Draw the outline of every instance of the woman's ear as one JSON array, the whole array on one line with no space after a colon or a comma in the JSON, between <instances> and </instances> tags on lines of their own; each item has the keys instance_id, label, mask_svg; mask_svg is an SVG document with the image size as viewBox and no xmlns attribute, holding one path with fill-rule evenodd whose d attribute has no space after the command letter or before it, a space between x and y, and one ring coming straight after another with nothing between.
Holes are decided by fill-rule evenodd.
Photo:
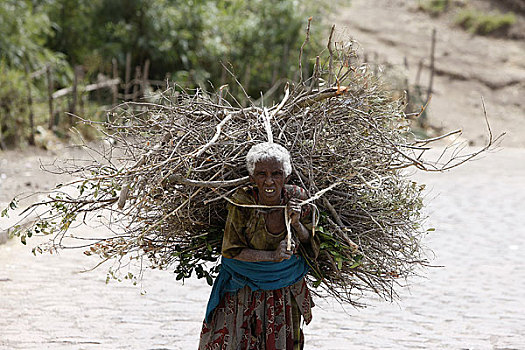
<instances>
[{"instance_id":1,"label":"woman's ear","mask_svg":"<svg viewBox=\"0 0 525 350\"><path fill-rule=\"evenodd\" d=\"M292 175L291 174L285 177L285 183L289 183L288 182L290 179Z\"/></svg>"},{"instance_id":2,"label":"woman's ear","mask_svg":"<svg viewBox=\"0 0 525 350\"><path fill-rule=\"evenodd\" d=\"M252 175L249 175L249 181L251 184L255 184L255 181Z\"/></svg>"}]
</instances>

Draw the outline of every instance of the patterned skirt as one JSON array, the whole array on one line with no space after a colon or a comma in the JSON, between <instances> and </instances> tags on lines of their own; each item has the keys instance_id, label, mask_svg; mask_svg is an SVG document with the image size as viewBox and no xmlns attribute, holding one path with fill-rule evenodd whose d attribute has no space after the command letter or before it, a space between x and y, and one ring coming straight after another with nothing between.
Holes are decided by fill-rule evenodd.
<instances>
[{"instance_id":1,"label":"patterned skirt","mask_svg":"<svg viewBox=\"0 0 525 350\"><path fill-rule=\"evenodd\" d=\"M234 293L226 293L219 305L214 311L210 323L204 322L200 338L199 350L220 350L277 349L288 350L299 349L302 347L301 314L307 325L312 319L311 309L313 304L304 278L293 285L280 289L267 291L259 290L252 292L248 286Z\"/></svg>"}]
</instances>

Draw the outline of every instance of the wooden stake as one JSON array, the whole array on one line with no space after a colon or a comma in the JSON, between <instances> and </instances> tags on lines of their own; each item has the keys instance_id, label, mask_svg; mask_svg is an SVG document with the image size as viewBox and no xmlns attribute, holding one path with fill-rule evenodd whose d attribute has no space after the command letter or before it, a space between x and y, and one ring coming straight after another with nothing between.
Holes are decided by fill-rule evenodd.
<instances>
[{"instance_id":1,"label":"wooden stake","mask_svg":"<svg viewBox=\"0 0 525 350\"><path fill-rule=\"evenodd\" d=\"M112 98L112 104L113 106L117 104L118 92L118 85L113 85L112 88L111 87L113 97ZM114 59L113 57L112 62L113 79L118 79L118 63L115 57Z\"/></svg>"},{"instance_id":2,"label":"wooden stake","mask_svg":"<svg viewBox=\"0 0 525 350\"><path fill-rule=\"evenodd\" d=\"M410 86L408 76L409 67L408 60L406 56L404 56L404 64L406 71L406 75L404 80L404 84L406 88L406 104L405 109L406 111L406 107L409 105L410 101Z\"/></svg>"},{"instance_id":3,"label":"wooden stake","mask_svg":"<svg viewBox=\"0 0 525 350\"><path fill-rule=\"evenodd\" d=\"M285 221L287 232L287 250L290 251L291 251L291 228L290 226L291 220L289 217L288 211L287 209L289 208L285 208Z\"/></svg>"},{"instance_id":4,"label":"wooden stake","mask_svg":"<svg viewBox=\"0 0 525 350\"><path fill-rule=\"evenodd\" d=\"M428 88L427 93L426 102L427 104L430 99L430 97L432 93L433 84L434 72L435 50L436 38L436 29L434 28L432 32L431 54L430 69L430 79Z\"/></svg>"},{"instance_id":5,"label":"wooden stake","mask_svg":"<svg viewBox=\"0 0 525 350\"><path fill-rule=\"evenodd\" d=\"M135 77L133 81L133 84L132 101L136 101L140 92L141 72L141 68L140 66L136 66L135 73Z\"/></svg>"},{"instance_id":6,"label":"wooden stake","mask_svg":"<svg viewBox=\"0 0 525 350\"><path fill-rule=\"evenodd\" d=\"M423 67L423 63L424 59L420 59L418 65L418 67L415 80L415 86L419 88L421 86L420 83L421 72Z\"/></svg>"},{"instance_id":7,"label":"wooden stake","mask_svg":"<svg viewBox=\"0 0 525 350\"><path fill-rule=\"evenodd\" d=\"M126 64L125 77L124 96L124 100L127 100L128 98L130 86L131 68L131 53L128 52L126 56Z\"/></svg>"},{"instance_id":8,"label":"wooden stake","mask_svg":"<svg viewBox=\"0 0 525 350\"><path fill-rule=\"evenodd\" d=\"M52 69L50 65L48 64L46 68L47 81L48 85L48 102L49 112L48 129L52 130L54 128L55 122L54 118L53 97L53 92L54 88L53 84Z\"/></svg>"},{"instance_id":9,"label":"wooden stake","mask_svg":"<svg viewBox=\"0 0 525 350\"><path fill-rule=\"evenodd\" d=\"M144 95L144 94L149 86L148 78L149 74L150 65L150 61L148 58L145 62L145 63L142 76L141 85L142 94Z\"/></svg>"},{"instance_id":10,"label":"wooden stake","mask_svg":"<svg viewBox=\"0 0 525 350\"><path fill-rule=\"evenodd\" d=\"M29 111L29 115L30 133L28 141L30 145L35 145L35 139L34 118L33 103L32 98L31 83L31 79L28 66L26 65L23 67L25 68L26 78L27 98L27 102Z\"/></svg>"},{"instance_id":11,"label":"wooden stake","mask_svg":"<svg viewBox=\"0 0 525 350\"><path fill-rule=\"evenodd\" d=\"M72 126L73 124L73 117L76 113L76 108L78 97L78 80L82 67L78 65L74 67L74 77L72 91L72 97L71 102L69 108L69 125Z\"/></svg>"}]
</instances>

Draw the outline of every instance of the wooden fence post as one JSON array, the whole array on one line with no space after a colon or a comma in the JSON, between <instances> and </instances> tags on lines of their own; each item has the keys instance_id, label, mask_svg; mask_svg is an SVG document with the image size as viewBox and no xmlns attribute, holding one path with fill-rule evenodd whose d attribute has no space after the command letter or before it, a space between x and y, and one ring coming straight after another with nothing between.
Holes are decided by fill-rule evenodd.
<instances>
[{"instance_id":1,"label":"wooden fence post","mask_svg":"<svg viewBox=\"0 0 525 350\"><path fill-rule=\"evenodd\" d=\"M27 102L29 111L29 115L30 133L28 141L30 145L34 146L35 144L35 139L34 118L33 103L32 99L31 82L31 77L29 72L29 68L26 64L24 67L25 68L26 78L27 98Z\"/></svg>"},{"instance_id":2,"label":"wooden fence post","mask_svg":"<svg viewBox=\"0 0 525 350\"><path fill-rule=\"evenodd\" d=\"M78 97L78 79L81 73L81 71L82 67L78 65L74 67L74 75L72 91L72 96L71 103L69 107L69 125L72 126L73 124L73 117L76 113L76 108Z\"/></svg>"},{"instance_id":3,"label":"wooden fence post","mask_svg":"<svg viewBox=\"0 0 525 350\"><path fill-rule=\"evenodd\" d=\"M409 106L410 102L410 86L408 76L409 69L409 65L408 60L406 56L404 56L404 60L405 74L404 84L406 88L406 100L405 111L408 106Z\"/></svg>"},{"instance_id":4,"label":"wooden fence post","mask_svg":"<svg viewBox=\"0 0 525 350\"><path fill-rule=\"evenodd\" d=\"M128 52L126 56L126 64L125 77L124 96L124 100L127 100L128 98L130 85L131 69L131 53Z\"/></svg>"},{"instance_id":5,"label":"wooden fence post","mask_svg":"<svg viewBox=\"0 0 525 350\"><path fill-rule=\"evenodd\" d=\"M141 85L142 94L144 95L146 91L149 86L149 82L148 80L150 65L150 61L148 58L145 62L145 63L142 76Z\"/></svg>"},{"instance_id":6,"label":"wooden fence post","mask_svg":"<svg viewBox=\"0 0 525 350\"><path fill-rule=\"evenodd\" d=\"M46 68L47 81L48 85L48 98L49 116L48 127L51 131L54 127L55 123L53 103L53 92L54 88L53 84L52 69L50 65L48 64Z\"/></svg>"},{"instance_id":7,"label":"wooden fence post","mask_svg":"<svg viewBox=\"0 0 525 350\"><path fill-rule=\"evenodd\" d=\"M112 60L112 67L113 75L113 79L118 79L118 63L115 57ZM114 107L117 103L118 93L118 85L113 85L111 89L112 91L113 96L112 100L112 104Z\"/></svg>"},{"instance_id":8,"label":"wooden fence post","mask_svg":"<svg viewBox=\"0 0 525 350\"><path fill-rule=\"evenodd\" d=\"M136 101L137 98L140 92L141 72L141 68L140 66L136 66L135 73L135 77L133 81L132 101Z\"/></svg>"},{"instance_id":9,"label":"wooden fence post","mask_svg":"<svg viewBox=\"0 0 525 350\"><path fill-rule=\"evenodd\" d=\"M430 61L430 79L428 89L427 91L426 104L429 102L430 97L432 93L433 84L434 72L435 51L436 37L436 29L434 28L432 32L431 54Z\"/></svg>"},{"instance_id":10,"label":"wooden fence post","mask_svg":"<svg viewBox=\"0 0 525 350\"><path fill-rule=\"evenodd\" d=\"M164 86L164 91L167 91L168 90L170 86L169 87L169 83L171 79L171 73L167 72L169 73L166 73L164 81L165 81Z\"/></svg>"}]
</instances>

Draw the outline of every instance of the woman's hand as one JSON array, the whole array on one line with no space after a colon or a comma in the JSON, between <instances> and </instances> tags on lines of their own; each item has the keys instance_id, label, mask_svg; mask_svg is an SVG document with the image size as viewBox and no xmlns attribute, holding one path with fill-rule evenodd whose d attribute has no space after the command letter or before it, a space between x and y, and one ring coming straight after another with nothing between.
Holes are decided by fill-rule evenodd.
<instances>
[{"instance_id":1,"label":"woman's hand","mask_svg":"<svg viewBox=\"0 0 525 350\"><path fill-rule=\"evenodd\" d=\"M292 241L292 248L291 250L287 250L287 242L285 238L284 240L282 240L277 248L273 253L274 253L274 262L280 262L284 260L290 259L295 252L295 245Z\"/></svg>"},{"instance_id":2,"label":"woman's hand","mask_svg":"<svg viewBox=\"0 0 525 350\"><path fill-rule=\"evenodd\" d=\"M291 221L291 226L294 228L301 243L305 243L308 242L310 236L309 232L304 225L300 222L301 216L301 207L299 199L293 197L288 203L286 210L288 210L288 215Z\"/></svg>"},{"instance_id":3,"label":"woman's hand","mask_svg":"<svg viewBox=\"0 0 525 350\"><path fill-rule=\"evenodd\" d=\"M291 198L288 203L287 206L286 210L288 211L288 215L291 220L291 225L295 227L297 225L300 223L301 213L301 208L300 201L296 198Z\"/></svg>"}]
</instances>

